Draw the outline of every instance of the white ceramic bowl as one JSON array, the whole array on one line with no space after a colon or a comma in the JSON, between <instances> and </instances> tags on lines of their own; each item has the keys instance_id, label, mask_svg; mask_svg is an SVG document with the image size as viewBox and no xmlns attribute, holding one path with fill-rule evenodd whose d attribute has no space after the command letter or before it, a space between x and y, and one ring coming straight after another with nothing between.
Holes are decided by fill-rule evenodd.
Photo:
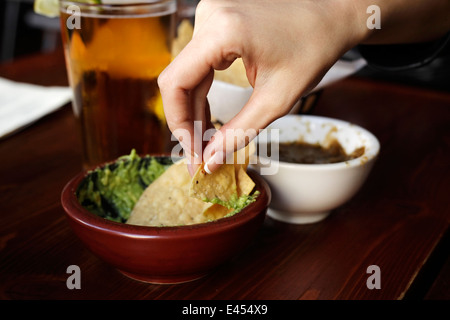
<instances>
[{"instance_id":1,"label":"white ceramic bowl","mask_svg":"<svg viewBox=\"0 0 450 320\"><path fill-rule=\"evenodd\" d=\"M275 121L265 130L260 133L256 139L257 144L276 140L276 132L279 132L279 142L289 142L301 140L308 143L326 143L331 137L335 137L348 154L364 145L365 149L363 156L348 161L328 164L298 164L279 161L265 157L260 154L254 156L251 162L251 166L264 177L271 187L272 193L272 201L267 214L275 219L290 223L301 224L318 222L326 218L332 210L337 208L351 199L358 191L364 183L372 168L379 152L380 146L378 139L370 132L359 126L340 120L315 116L288 115Z\"/></svg>"}]
</instances>

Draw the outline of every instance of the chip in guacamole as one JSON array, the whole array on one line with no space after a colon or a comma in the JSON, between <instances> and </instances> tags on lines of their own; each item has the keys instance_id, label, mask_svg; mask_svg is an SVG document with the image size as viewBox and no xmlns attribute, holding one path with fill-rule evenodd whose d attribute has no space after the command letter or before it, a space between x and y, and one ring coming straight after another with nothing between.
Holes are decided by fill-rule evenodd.
<instances>
[{"instance_id":1,"label":"chip in guacamole","mask_svg":"<svg viewBox=\"0 0 450 320\"><path fill-rule=\"evenodd\" d=\"M187 169L186 163L185 159L177 162L165 171L162 175L146 188L136 204L127 222L129 224L149 226L168 226L187 225L205 222L203 213L211 204L189 197L189 188L191 177Z\"/></svg>"},{"instance_id":2,"label":"chip in guacamole","mask_svg":"<svg viewBox=\"0 0 450 320\"><path fill-rule=\"evenodd\" d=\"M171 226L188 225L202 223L233 215L241 210L256 199L258 192L253 192L255 184L247 174L245 169L246 165L224 165L217 172L207 176L197 177L191 177L187 169L187 159L181 159L175 163L168 157L139 157L133 149L130 155L124 156L115 162L89 172L80 185L77 191L78 200L86 209L95 214L106 219L129 224L149 226ZM191 189L196 180L196 191L201 192L192 197Z\"/></svg>"},{"instance_id":3,"label":"chip in guacamole","mask_svg":"<svg viewBox=\"0 0 450 320\"><path fill-rule=\"evenodd\" d=\"M127 223L130 224L152 226L171 226L186 225L202 223L230 216L239 212L245 207L254 201L258 195L257 191L252 193L255 184L245 171L245 166L229 164L225 164L212 174L206 174L201 166L192 179L188 172L185 158L173 165L169 168L144 191L134 208Z\"/></svg>"}]
</instances>

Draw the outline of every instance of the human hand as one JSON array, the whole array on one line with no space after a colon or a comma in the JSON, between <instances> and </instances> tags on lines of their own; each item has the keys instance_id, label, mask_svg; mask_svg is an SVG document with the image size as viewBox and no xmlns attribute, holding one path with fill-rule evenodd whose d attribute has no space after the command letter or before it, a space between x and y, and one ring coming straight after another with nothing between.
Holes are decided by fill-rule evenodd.
<instances>
[{"instance_id":1,"label":"human hand","mask_svg":"<svg viewBox=\"0 0 450 320\"><path fill-rule=\"evenodd\" d=\"M292 0L281 1L259 0L204 0L199 3L196 13L193 39L163 72L158 79L168 125L175 137L179 140L191 163L189 167L191 175L202 162L206 162L205 169L211 172L217 169L224 161L226 156L249 143L258 133L273 121L288 113L297 100L313 89L332 65L349 49L356 45L363 36L356 14L347 0L338 1L324 0L320 1ZM203 141L203 133L212 127L206 96L213 80L214 70L225 70L238 57L242 58L245 65L248 79L253 88L253 92L248 102L238 114L215 133L211 140L200 144L194 141Z\"/></svg>"}]
</instances>

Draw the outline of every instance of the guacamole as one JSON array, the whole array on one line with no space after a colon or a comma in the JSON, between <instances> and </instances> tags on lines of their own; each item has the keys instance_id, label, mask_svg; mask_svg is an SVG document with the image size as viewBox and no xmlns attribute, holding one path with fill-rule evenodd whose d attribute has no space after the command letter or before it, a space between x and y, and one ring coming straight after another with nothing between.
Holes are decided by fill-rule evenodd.
<instances>
[{"instance_id":1,"label":"guacamole","mask_svg":"<svg viewBox=\"0 0 450 320\"><path fill-rule=\"evenodd\" d=\"M112 163L100 168L90 171L77 190L77 197L82 206L91 212L101 217L115 221L125 223L128 219L132 210L139 198L147 187L163 173L169 167L173 164L169 157L139 157L134 149L130 154L119 158L116 162Z\"/></svg>"},{"instance_id":2,"label":"guacamole","mask_svg":"<svg viewBox=\"0 0 450 320\"><path fill-rule=\"evenodd\" d=\"M229 201L224 201L218 198L210 199L204 199L203 201L221 205L229 209L234 209L225 216L231 216L239 212L248 205L256 200L257 196L259 195L259 191L256 191L251 194L248 195L244 194L240 196L239 197L236 193L232 195Z\"/></svg>"}]
</instances>

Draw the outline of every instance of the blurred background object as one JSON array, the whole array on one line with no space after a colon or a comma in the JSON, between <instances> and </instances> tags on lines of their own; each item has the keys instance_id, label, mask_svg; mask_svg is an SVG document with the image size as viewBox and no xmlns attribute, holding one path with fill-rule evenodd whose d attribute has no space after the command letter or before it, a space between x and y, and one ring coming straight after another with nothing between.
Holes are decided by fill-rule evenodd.
<instances>
[{"instance_id":1,"label":"blurred background object","mask_svg":"<svg viewBox=\"0 0 450 320\"><path fill-rule=\"evenodd\" d=\"M5 0L0 2L0 16L1 52L0 61L3 62L11 61L21 56L38 52L47 52L55 50L60 44L60 30L58 18L48 18L34 13L33 8L34 0Z\"/></svg>"},{"instance_id":2,"label":"blurred background object","mask_svg":"<svg viewBox=\"0 0 450 320\"><path fill-rule=\"evenodd\" d=\"M424 43L420 43L391 45L365 45L359 46L359 51L366 60L369 61L369 66L361 70L358 75L376 80L399 83L412 86L419 86L425 88L450 92L450 31L447 35L437 40Z\"/></svg>"}]
</instances>

